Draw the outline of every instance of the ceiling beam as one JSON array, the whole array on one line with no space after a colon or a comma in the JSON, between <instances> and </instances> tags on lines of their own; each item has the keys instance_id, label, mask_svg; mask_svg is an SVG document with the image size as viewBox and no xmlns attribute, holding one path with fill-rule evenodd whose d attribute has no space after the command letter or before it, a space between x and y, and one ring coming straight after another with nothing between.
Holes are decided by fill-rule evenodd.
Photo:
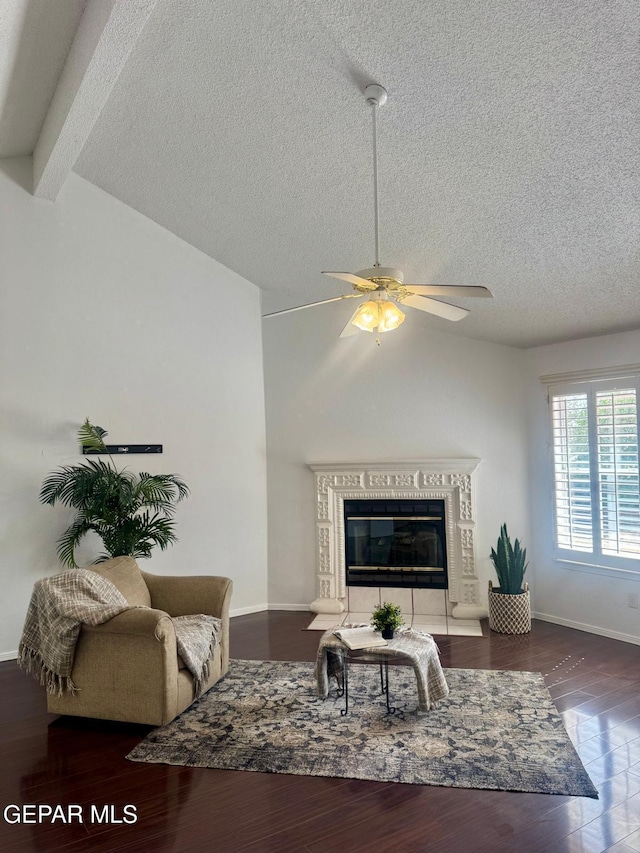
<instances>
[{"instance_id":1,"label":"ceiling beam","mask_svg":"<svg viewBox=\"0 0 640 853\"><path fill-rule=\"evenodd\" d=\"M34 151L34 174L33 191L35 196L54 201L81 152L136 42L158 0L89 0L67 58Z\"/></svg>"}]
</instances>

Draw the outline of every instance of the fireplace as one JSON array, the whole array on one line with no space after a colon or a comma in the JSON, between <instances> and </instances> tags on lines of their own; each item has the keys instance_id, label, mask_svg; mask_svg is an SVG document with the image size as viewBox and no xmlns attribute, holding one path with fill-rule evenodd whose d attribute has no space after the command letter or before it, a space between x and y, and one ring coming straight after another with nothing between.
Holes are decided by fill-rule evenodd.
<instances>
[{"instance_id":1,"label":"fireplace","mask_svg":"<svg viewBox=\"0 0 640 853\"><path fill-rule=\"evenodd\" d=\"M360 586L447 589L446 538L444 518L444 500L374 499L370 500L344 500L344 515L346 567L346 586Z\"/></svg>"},{"instance_id":2,"label":"fireplace","mask_svg":"<svg viewBox=\"0 0 640 853\"><path fill-rule=\"evenodd\" d=\"M317 595L309 610L318 614L339 614L345 610L347 586L391 587L400 588L418 583L418 588L444 589L452 617L462 619L481 619L487 615L486 606L481 602L476 557L475 474L481 460L470 458L443 458L412 461L355 463L322 463L309 465L315 476L316 521ZM377 500L386 505L383 515L404 518L405 528L398 527L397 534L373 526L379 515ZM348 518L353 518L361 540L359 546L347 544ZM360 565L368 548L370 566ZM358 519L372 519L358 528ZM372 544L380 549L371 557Z\"/></svg>"}]
</instances>

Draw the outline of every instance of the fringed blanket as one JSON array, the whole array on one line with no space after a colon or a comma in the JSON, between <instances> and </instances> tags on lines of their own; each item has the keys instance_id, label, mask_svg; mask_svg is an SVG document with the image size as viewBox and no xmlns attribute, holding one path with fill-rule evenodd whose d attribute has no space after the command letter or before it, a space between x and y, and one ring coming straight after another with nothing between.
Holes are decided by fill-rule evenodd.
<instances>
[{"instance_id":1,"label":"fringed blanket","mask_svg":"<svg viewBox=\"0 0 640 853\"><path fill-rule=\"evenodd\" d=\"M438 648L431 635L412 629L406 629L396 633L395 638L388 641L387 646L378 646L350 653L362 659L381 661L397 658L404 658L412 664L416 677L419 711L424 712L429 711L437 701L447 696L449 689L440 664ZM325 632L321 638L317 655L315 670L318 694L322 698L326 698L329 692L329 679L335 676L340 690L343 684L344 657L349 654L349 649L335 634L333 628ZM353 623L341 627L356 628L365 626Z\"/></svg>"},{"instance_id":2,"label":"fringed blanket","mask_svg":"<svg viewBox=\"0 0 640 853\"><path fill-rule=\"evenodd\" d=\"M76 569L37 581L32 594L19 647L18 664L40 681L50 693L60 695L64 692L76 693L77 689L71 678L76 644L82 625L96 626L129 609L134 609L112 583L95 572L85 569ZM178 652L192 675L197 696L209 676L210 658L220 635L221 621L207 614L172 618L176 633Z\"/></svg>"},{"instance_id":3,"label":"fringed blanket","mask_svg":"<svg viewBox=\"0 0 640 853\"><path fill-rule=\"evenodd\" d=\"M210 615L199 614L176 617L171 617L175 628L178 654L193 677L196 696L200 696L202 689L209 678L211 660L215 647L219 641L221 630L221 620Z\"/></svg>"}]
</instances>

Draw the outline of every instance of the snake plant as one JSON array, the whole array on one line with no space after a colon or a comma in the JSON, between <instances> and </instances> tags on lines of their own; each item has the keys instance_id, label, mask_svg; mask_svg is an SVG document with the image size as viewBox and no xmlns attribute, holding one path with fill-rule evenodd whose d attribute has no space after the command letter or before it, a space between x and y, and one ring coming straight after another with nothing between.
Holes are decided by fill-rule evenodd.
<instances>
[{"instance_id":1,"label":"snake plant","mask_svg":"<svg viewBox=\"0 0 640 853\"><path fill-rule=\"evenodd\" d=\"M491 548L491 558L497 573L500 588L497 592L514 595L522 593L523 578L527 567L526 556L526 548L522 548L518 538L512 546L508 532L506 523L502 525L496 549Z\"/></svg>"}]
</instances>

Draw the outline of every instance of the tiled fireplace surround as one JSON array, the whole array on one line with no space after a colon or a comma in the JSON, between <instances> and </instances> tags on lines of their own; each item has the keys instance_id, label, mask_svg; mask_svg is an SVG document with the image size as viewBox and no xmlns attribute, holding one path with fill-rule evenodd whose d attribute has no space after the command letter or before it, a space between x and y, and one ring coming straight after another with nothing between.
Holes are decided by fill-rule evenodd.
<instances>
[{"instance_id":1,"label":"tiled fireplace surround","mask_svg":"<svg viewBox=\"0 0 640 853\"><path fill-rule=\"evenodd\" d=\"M463 632L468 622L471 631L472 621L486 617L486 608L480 604L479 581L476 573L474 473L480 463L480 459L462 458L458 459L427 459L397 462L311 464L316 483L317 571L317 596L309 608L318 615L315 621L317 628L343 621L347 610L352 621L368 621L373 607L378 601L391 600L401 605L406 621L432 633L446 633L446 622L457 622L455 633ZM344 499L383 499L437 499L444 500L449 590L346 587L344 520Z\"/></svg>"}]
</instances>

